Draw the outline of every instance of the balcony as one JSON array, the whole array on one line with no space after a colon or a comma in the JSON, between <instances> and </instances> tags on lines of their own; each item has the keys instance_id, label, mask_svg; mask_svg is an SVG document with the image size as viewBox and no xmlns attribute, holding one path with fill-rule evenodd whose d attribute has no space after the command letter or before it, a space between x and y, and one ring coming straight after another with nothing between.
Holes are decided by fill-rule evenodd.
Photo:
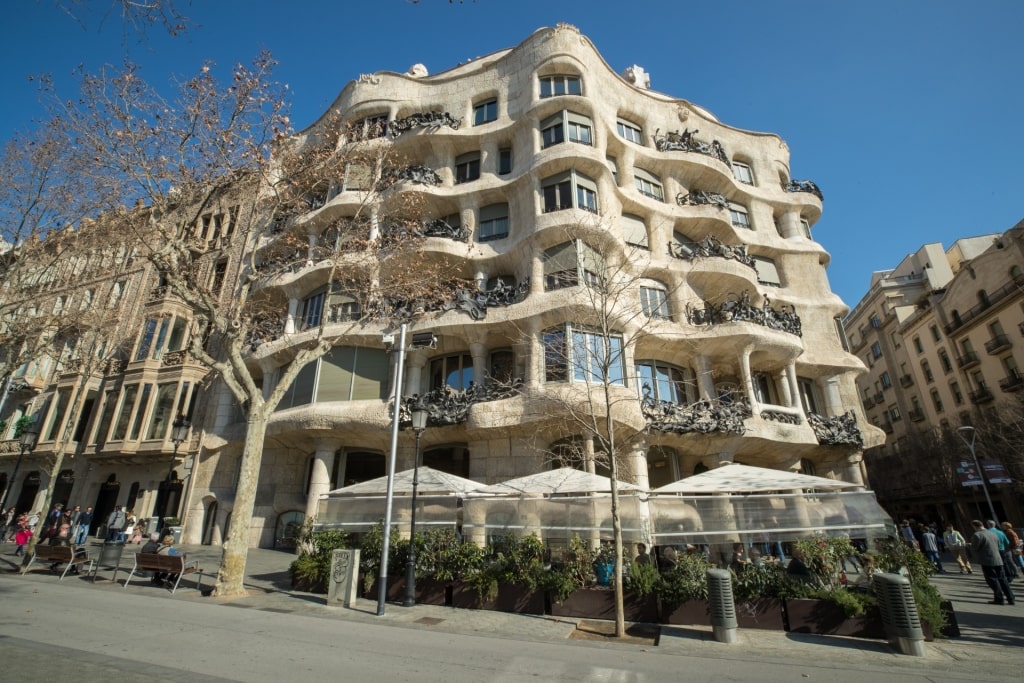
<instances>
[{"instance_id":1,"label":"balcony","mask_svg":"<svg viewBox=\"0 0 1024 683\"><path fill-rule=\"evenodd\" d=\"M960 369L966 369L979 364L980 360L975 351L968 351L963 356L957 357L957 364Z\"/></svg>"},{"instance_id":2,"label":"balcony","mask_svg":"<svg viewBox=\"0 0 1024 683\"><path fill-rule=\"evenodd\" d=\"M878 392L873 395L873 399L876 404L881 404L885 402L884 396L882 392Z\"/></svg>"},{"instance_id":3,"label":"balcony","mask_svg":"<svg viewBox=\"0 0 1024 683\"><path fill-rule=\"evenodd\" d=\"M913 409L907 412L908 417L911 421L918 422L922 421L926 418L923 412L920 408L916 409Z\"/></svg>"},{"instance_id":4,"label":"balcony","mask_svg":"<svg viewBox=\"0 0 1024 683\"><path fill-rule=\"evenodd\" d=\"M874 407L876 403L873 397L869 396L864 398L863 405L866 410Z\"/></svg>"},{"instance_id":5,"label":"balcony","mask_svg":"<svg viewBox=\"0 0 1024 683\"><path fill-rule=\"evenodd\" d=\"M1006 334L1000 334L993 337L993 338L985 342L985 347L987 354L994 355L1011 347L1012 343Z\"/></svg>"},{"instance_id":6,"label":"balcony","mask_svg":"<svg viewBox=\"0 0 1024 683\"><path fill-rule=\"evenodd\" d=\"M888 434L893 434L894 430L893 424L890 422L886 422L879 425L884 432Z\"/></svg>"},{"instance_id":7,"label":"balcony","mask_svg":"<svg viewBox=\"0 0 1024 683\"><path fill-rule=\"evenodd\" d=\"M966 312L955 316L953 321L944 327L947 335L963 326L1003 299L1013 294L1019 294L1024 286L1024 277L1017 277L993 292L989 292L985 300Z\"/></svg>"},{"instance_id":8,"label":"balcony","mask_svg":"<svg viewBox=\"0 0 1024 683\"><path fill-rule=\"evenodd\" d=\"M745 244L729 245L711 235L707 235L701 242L683 243L674 241L669 243L669 252L673 257L685 260L692 261L702 258L709 258L713 257L734 260L756 270L754 258L747 253Z\"/></svg>"},{"instance_id":9,"label":"balcony","mask_svg":"<svg viewBox=\"0 0 1024 683\"><path fill-rule=\"evenodd\" d=\"M899 378L900 383L903 388L907 388L913 385L914 381L912 376L908 374L904 374Z\"/></svg>"},{"instance_id":10,"label":"balcony","mask_svg":"<svg viewBox=\"0 0 1024 683\"><path fill-rule=\"evenodd\" d=\"M1024 387L1024 376L1021 375L1019 371L1013 371L1009 376L1001 380L999 384L1002 391L1007 392L1014 392Z\"/></svg>"},{"instance_id":11,"label":"balcony","mask_svg":"<svg viewBox=\"0 0 1024 683\"><path fill-rule=\"evenodd\" d=\"M969 397L970 400L973 404L978 405L990 402L995 399L993 393L986 387L982 387L974 391L970 392Z\"/></svg>"}]
</instances>

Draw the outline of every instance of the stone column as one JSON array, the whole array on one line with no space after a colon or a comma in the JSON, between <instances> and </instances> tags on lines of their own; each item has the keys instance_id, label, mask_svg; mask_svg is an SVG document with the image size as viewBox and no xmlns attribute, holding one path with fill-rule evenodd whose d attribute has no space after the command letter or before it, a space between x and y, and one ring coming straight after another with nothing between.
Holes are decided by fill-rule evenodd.
<instances>
[{"instance_id":1,"label":"stone column","mask_svg":"<svg viewBox=\"0 0 1024 683\"><path fill-rule=\"evenodd\" d=\"M698 355L695 360L697 371L697 385L700 398L712 400L717 399L717 394L714 385L714 381L712 375L710 359L704 355Z\"/></svg>"},{"instance_id":2,"label":"stone column","mask_svg":"<svg viewBox=\"0 0 1024 683\"><path fill-rule=\"evenodd\" d=\"M788 379L787 372L785 369L778 373L777 384L781 395L782 405L789 407L795 407L794 398Z\"/></svg>"},{"instance_id":3,"label":"stone column","mask_svg":"<svg viewBox=\"0 0 1024 683\"><path fill-rule=\"evenodd\" d=\"M839 386L839 379L836 375L826 379L824 383L824 388L827 416L837 416L844 413Z\"/></svg>"},{"instance_id":4,"label":"stone column","mask_svg":"<svg viewBox=\"0 0 1024 683\"><path fill-rule=\"evenodd\" d=\"M796 211L788 211L781 216L779 224L783 238L788 239L803 236L803 231L800 222L800 214Z\"/></svg>"},{"instance_id":5,"label":"stone column","mask_svg":"<svg viewBox=\"0 0 1024 683\"><path fill-rule=\"evenodd\" d=\"M427 361L425 350L418 349L407 352L404 371L405 377L404 396L423 395L423 369Z\"/></svg>"},{"instance_id":6,"label":"stone column","mask_svg":"<svg viewBox=\"0 0 1024 683\"><path fill-rule=\"evenodd\" d=\"M341 446L340 440L332 439L318 439L315 443L315 451L311 466L311 473L309 487L306 499L306 505L305 514L307 518L317 516L319 505L320 496L330 491L331 475L331 469L333 465L334 455Z\"/></svg>"},{"instance_id":7,"label":"stone column","mask_svg":"<svg viewBox=\"0 0 1024 683\"><path fill-rule=\"evenodd\" d=\"M289 297L288 310L285 322L284 333L287 334L294 334L296 330L296 318L298 307L300 302L298 298Z\"/></svg>"},{"instance_id":8,"label":"stone column","mask_svg":"<svg viewBox=\"0 0 1024 683\"><path fill-rule=\"evenodd\" d=\"M525 371L524 384L536 388L543 382L544 372L544 359L543 342L541 338L540 323L537 318L532 317L525 322L526 339L521 346L526 355L524 367Z\"/></svg>"},{"instance_id":9,"label":"stone column","mask_svg":"<svg viewBox=\"0 0 1024 683\"><path fill-rule=\"evenodd\" d=\"M792 403L790 405L793 407L800 407L803 412L802 402L800 399L800 392L796 372L795 361L791 361L785 368L786 381L788 385L791 396Z\"/></svg>"},{"instance_id":10,"label":"stone column","mask_svg":"<svg viewBox=\"0 0 1024 683\"><path fill-rule=\"evenodd\" d=\"M544 290L544 280L543 251L534 255L531 262L530 285L530 295L542 294Z\"/></svg>"},{"instance_id":11,"label":"stone column","mask_svg":"<svg viewBox=\"0 0 1024 683\"><path fill-rule=\"evenodd\" d=\"M761 404L756 395L754 388L750 362L751 349L748 347L742 350L740 356L741 379L746 397L750 404L753 415L759 415Z\"/></svg>"},{"instance_id":12,"label":"stone column","mask_svg":"<svg viewBox=\"0 0 1024 683\"><path fill-rule=\"evenodd\" d=\"M862 491L866 488L864 480L862 467L863 455L861 451L846 456L844 466L842 469L842 480L856 484Z\"/></svg>"},{"instance_id":13,"label":"stone column","mask_svg":"<svg viewBox=\"0 0 1024 683\"><path fill-rule=\"evenodd\" d=\"M469 347L473 364L473 380L476 386L486 383L489 374L487 366L487 348L484 343L476 342L470 342Z\"/></svg>"}]
</instances>

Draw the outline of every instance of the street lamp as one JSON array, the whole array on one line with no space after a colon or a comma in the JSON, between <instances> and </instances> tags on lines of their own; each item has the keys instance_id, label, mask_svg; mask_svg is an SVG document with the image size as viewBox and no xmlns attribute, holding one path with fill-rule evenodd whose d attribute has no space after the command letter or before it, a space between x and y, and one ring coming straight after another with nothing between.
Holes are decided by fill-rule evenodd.
<instances>
[{"instance_id":1,"label":"street lamp","mask_svg":"<svg viewBox=\"0 0 1024 683\"><path fill-rule=\"evenodd\" d=\"M171 440L173 444L173 452L166 478L164 497L164 519L172 515L166 515L167 509L167 505L171 496L171 488L173 469L180 445L187 440L191 424L183 415L179 414L171 425Z\"/></svg>"},{"instance_id":2,"label":"street lamp","mask_svg":"<svg viewBox=\"0 0 1024 683\"><path fill-rule=\"evenodd\" d=\"M972 426L962 426L956 430L969 449L976 468L979 474L983 491L989 508L992 520L998 523L996 513L990 496L985 478L985 474L978 461L975 450L976 429Z\"/></svg>"},{"instance_id":3,"label":"street lamp","mask_svg":"<svg viewBox=\"0 0 1024 683\"><path fill-rule=\"evenodd\" d=\"M415 606L415 572L416 550L415 538L416 526L416 511L418 480L418 470L420 458L420 448L421 436L427 425L428 412L423 402L419 400L411 410L412 426L416 436L415 447L415 455L412 486L409 547L406 572L406 592L403 604L404 608Z\"/></svg>"},{"instance_id":4,"label":"street lamp","mask_svg":"<svg viewBox=\"0 0 1024 683\"><path fill-rule=\"evenodd\" d=\"M13 472L5 490L2 503L0 503L0 513L5 511L8 498L11 490L14 486L19 469L23 458L26 453L31 453L36 446L39 433L37 428L34 422L23 427L19 441L19 455L16 461Z\"/></svg>"}]
</instances>

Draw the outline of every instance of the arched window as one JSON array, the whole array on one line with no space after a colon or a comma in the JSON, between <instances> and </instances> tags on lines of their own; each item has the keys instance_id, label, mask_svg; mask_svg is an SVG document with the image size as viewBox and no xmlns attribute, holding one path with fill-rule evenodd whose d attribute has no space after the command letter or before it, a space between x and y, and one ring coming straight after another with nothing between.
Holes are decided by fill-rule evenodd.
<instances>
[{"instance_id":1,"label":"arched window","mask_svg":"<svg viewBox=\"0 0 1024 683\"><path fill-rule=\"evenodd\" d=\"M465 478L469 478L470 462L470 456L469 449L462 445L455 445L428 449L424 451L422 459L423 465L442 472Z\"/></svg>"}]
</instances>

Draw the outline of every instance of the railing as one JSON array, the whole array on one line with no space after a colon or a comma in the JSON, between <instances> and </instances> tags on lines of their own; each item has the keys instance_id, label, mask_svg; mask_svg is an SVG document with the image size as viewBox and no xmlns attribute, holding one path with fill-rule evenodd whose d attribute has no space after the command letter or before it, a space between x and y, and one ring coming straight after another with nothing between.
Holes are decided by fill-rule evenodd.
<instances>
[{"instance_id":1,"label":"railing","mask_svg":"<svg viewBox=\"0 0 1024 683\"><path fill-rule=\"evenodd\" d=\"M1018 390L1024 386L1024 377L1017 371L1013 371L1009 376L1001 380L999 384L1002 391L1007 392L1013 392Z\"/></svg>"},{"instance_id":2,"label":"railing","mask_svg":"<svg viewBox=\"0 0 1024 683\"><path fill-rule=\"evenodd\" d=\"M949 334L963 326L1003 299L1015 293L1024 293L1024 276L1018 276L995 291L987 293L986 299L966 312L955 316L953 322L945 326L945 332ZM1024 334L1024 328L1021 333Z\"/></svg>"},{"instance_id":3,"label":"railing","mask_svg":"<svg viewBox=\"0 0 1024 683\"><path fill-rule=\"evenodd\" d=\"M885 433L890 434L894 433L894 425L890 422L885 422L880 425L881 428Z\"/></svg>"},{"instance_id":4,"label":"railing","mask_svg":"<svg viewBox=\"0 0 1024 683\"><path fill-rule=\"evenodd\" d=\"M766 296L762 307L756 307L750 303L749 292L745 291L738 297L718 304L706 300L702 309L688 304L686 308L687 319L691 325L712 325L730 322L749 322L765 326L771 329L802 336L802 322L791 306L783 306L779 309L772 308Z\"/></svg>"},{"instance_id":5,"label":"railing","mask_svg":"<svg viewBox=\"0 0 1024 683\"><path fill-rule=\"evenodd\" d=\"M400 403L399 424L404 429L412 426L412 409L419 407L425 408L428 414L427 426L442 426L458 424L467 421L470 407L474 404L506 399L520 395L523 384L522 379L517 379L509 384L490 382L478 385L472 382L466 390L456 390L446 386L432 390L422 396L403 397Z\"/></svg>"},{"instance_id":6,"label":"railing","mask_svg":"<svg viewBox=\"0 0 1024 683\"><path fill-rule=\"evenodd\" d=\"M863 399L863 405L865 409L870 409L874 407L876 403L873 397L869 396Z\"/></svg>"},{"instance_id":7,"label":"railing","mask_svg":"<svg viewBox=\"0 0 1024 683\"><path fill-rule=\"evenodd\" d=\"M880 404L884 403L884 396L882 392L878 392L873 395L873 396L875 403Z\"/></svg>"},{"instance_id":8,"label":"railing","mask_svg":"<svg viewBox=\"0 0 1024 683\"><path fill-rule=\"evenodd\" d=\"M781 185L786 192L803 192L815 195L818 199L823 201L823 195L820 189L813 181L807 180L792 180L787 184Z\"/></svg>"},{"instance_id":9,"label":"railing","mask_svg":"<svg viewBox=\"0 0 1024 683\"><path fill-rule=\"evenodd\" d=\"M970 401L975 404L982 404L994 400L994 395L988 388L982 387L975 391L970 392L969 397Z\"/></svg>"},{"instance_id":10,"label":"railing","mask_svg":"<svg viewBox=\"0 0 1024 683\"><path fill-rule=\"evenodd\" d=\"M701 242L683 243L673 241L669 242L669 253L674 257L684 260L693 261L700 258L722 258L728 260L734 260L752 269L756 270L754 258L747 253L745 245L729 245L708 234Z\"/></svg>"},{"instance_id":11,"label":"railing","mask_svg":"<svg viewBox=\"0 0 1024 683\"><path fill-rule=\"evenodd\" d=\"M917 422L921 421L925 419L925 415L921 409L913 409L908 412L908 416L911 421Z\"/></svg>"},{"instance_id":12,"label":"railing","mask_svg":"<svg viewBox=\"0 0 1024 683\"><path fill-rule=\"evenodd\" d=\"M397 137L410 130L417 128L431 128L435 129L446 126L454 130L459 129L462 119L457 119L447 112L431 111L429 112L417 112L407 117L389 122L388 127L391 134Z\"/></svg>"},{"instance_id":13,"label":"railing","mask_svg":"<svg viewBox=\"0 0 1024 683\"><path fill-rule=\"evenodd\" d=\"M167 367L178 366L188 364L198 364L198 361L193 357L191 353L186 350L177 351L165 353L162 357L162 366Z\"/></svg>"},{"instance_id":14,"label":"railing","mask_svg":"<svg viewBox=\"0 0 1024 683\"><path fill-rule=\"evenodd\" d=\"M957 364L959 368L964 369L977 365L980 361L975 351L970 351L961 356L957 357Z\"/></svg>"},{"instance_id":15,"label":"railing","mask_svg":"<svg viewBox=\"0 0 1024 683\"><path fill-rule=\"evenodd\" d=\"M863 438L858 426L856 416L852 410L842 415L827 417L813 413L807 414L808 421L814 432L819 444L826 445L850 445L863 446Z\"/></svg>"},{"instance_id":16,"label":"railing","mask_svg":"<svg viewBox=\"0 0 1024 683\"><path fill-rule=\"evenodd\" d=\"M641 410L647 422L648 428L659 432L676 434L721 432L743 434L746 428L744 422L745 418L751 415L749 405L744 401L701 400L691 405L655 400L650 395L650 387L644 387L644 396L641 402Z\"/></svg>"},{"instance_id":17,"label":"railing","mask_svg":"<svg viewBox=\"0 0 1024 683\"><path fill-rule=\"evenodd\" d=\"M993 337L993 338L985 342L985 348L987 353L991 355L998 353L1010 347L1012 343L1006 334L1000 334Z\"/></svg>"},{"instance_id":18,"label":"railing","mask_svg":"<svg viewBox=\"0 0 1024 683\"><path fill-rule=\"evenodd\" d=\"M705 155L717 159L728 166L732 166L729 158L720 142L716 139L709 143L695 137L697 130L691 131L687 129L681 133L677 131L667 133L663 136L658 135L659 130L655 131L654 138L656 149L662 152L672 151L693 152Z\"/></svg>"},{"instance_id":19,"label":"railing","mask_svg":"<svg viewBox=\"0 0 1024 683\"><path fill-rule=\"evenodd\" d=\"M900 376L900 383L903 388L907 388L913 385L914 381L912 376L908 374Z\"/></svg>"}]
</instances>

